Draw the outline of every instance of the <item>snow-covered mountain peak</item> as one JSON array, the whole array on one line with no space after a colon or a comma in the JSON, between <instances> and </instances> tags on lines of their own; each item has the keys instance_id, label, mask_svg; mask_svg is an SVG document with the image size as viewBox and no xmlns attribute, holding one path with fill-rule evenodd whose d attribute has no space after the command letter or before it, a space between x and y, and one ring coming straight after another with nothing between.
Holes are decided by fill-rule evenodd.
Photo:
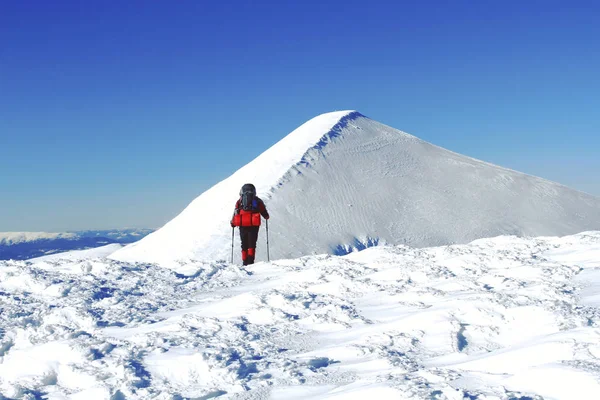
<instances>
[{"instance_id":1,"label":"snow-covered mountain peak","mask_svg":"<svg viewBox=\"0 0 600 400\"><path fill-rule=\"evenodd\" d=\"M350 122L359 118L365 118L361 113L351 110L345 110L322 114L306 122L261 154L257 158L235 173L231 178L240 180L240 187L245 182L255 182L258 192L267 194L270 190L269 184L274 176L280 177L284 175L290 167L299 163L306 163L306 153L314 148L319 149L323 147L333 138L339 135L344 127ZM244 182L242 177L247 178Z\"/></svg>"},{"instance_id":2,"label":"snow-covered mountain peak","mask_svg":"<svg viewBox=\"0 0 600 400\"><path fill-rule=\"evenodd\" d=\"M588 230L600 230L600 199L545 180L500 167L446 150L368 118L355 111L341 111L321 115L306 122L230 176L196 198L182 213L156 232L112 255L116 260L151 262L172 265L192 259L222 260L231 258L232 233L229 223L240 188L244 183L253 183L270 211L270 253L273 258L292 258L304 255L326 253L341 254L379 244L406 244L419 247L468 242L480 238L506 234L534 236L566 235ZM266 230L262 228L257 255L258 260L266 259ZM235 236L236 260L239 245Z\"/></svg>"}]
</instances>

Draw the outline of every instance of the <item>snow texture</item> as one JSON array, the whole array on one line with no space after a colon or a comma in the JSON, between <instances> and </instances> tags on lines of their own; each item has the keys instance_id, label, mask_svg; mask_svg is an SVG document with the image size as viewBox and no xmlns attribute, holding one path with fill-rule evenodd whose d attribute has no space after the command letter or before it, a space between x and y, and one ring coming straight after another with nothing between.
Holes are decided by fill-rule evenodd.
<instances>
[{"instance_id":1,"label":"snow texture","mask_svg":"<svg viewBox=\"0 0 600 400\"><path fill-rule=\"evenodd\" d=\"M600 199L546 180L496 166L448 151L368 118L355 111L345 111L321 115L305 123L248 164L198 197L179 215L162 228L139 241L116 252L111 258L123 261L156 262L172 267L195 260L230 260L232 234L229 223L240 187L248 181L255 184L271 215L269 230L271 258L276 259L326 253L339 255L381 244L403 244L419 247L464 243L480 238L502 235L533 236L561 236L600 228ZM266 260L266 228L260 231L257 259ZM235 237L235 260L239 262L239 239Z\"/></svg>"},{"instance_id":2,"label":"snow texture","mask_svg":"<svg viewBox=\"0 0 600 400\"><path fill-rule=\"evenodd\" d=\"M57 259L0 262L0 398L7 399L248 399L392 399L563 400L600 398L600 233L588 232L571 236L526 238L507 236L476 240L468 244L423 248L380 246L343 256L315 255L242 267L219 262L181 264L175 269L165 269L156 264L126 263L105 258L65 257Z\"/></svg>"},{"instance_id":3,"label":"snow texture","mask_svg":"<svg viewBox=\"0 0 600 400\"><path fill-rule=\"evenodd\" d=\"M93 258L101 258L106 257L123 247L123 245L118 243L114 243L108 245L90 249L70 251L69 252L57 253L39 257L31 259L30 261L59 261L63 260L74 261L83 260Z\"/></svg>"}]
</instances>

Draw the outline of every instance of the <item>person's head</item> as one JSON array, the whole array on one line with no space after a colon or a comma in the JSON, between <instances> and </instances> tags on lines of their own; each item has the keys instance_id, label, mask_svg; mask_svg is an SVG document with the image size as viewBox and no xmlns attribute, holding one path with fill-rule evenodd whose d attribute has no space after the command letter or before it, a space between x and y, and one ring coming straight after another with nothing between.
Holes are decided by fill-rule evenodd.
<instances>
[{"instance_id":1,"label":"person's head","mask_svg":"<svg viewBox=\"0 0 600 400\"><path fill-rule=\"evenodd\" d=\"M254 185L250 183L248 183L243 185L240 191L240 196L244 193L246 192L250 192L255 195L256 193L256 189Z\"/></svg>"}]
</instances>

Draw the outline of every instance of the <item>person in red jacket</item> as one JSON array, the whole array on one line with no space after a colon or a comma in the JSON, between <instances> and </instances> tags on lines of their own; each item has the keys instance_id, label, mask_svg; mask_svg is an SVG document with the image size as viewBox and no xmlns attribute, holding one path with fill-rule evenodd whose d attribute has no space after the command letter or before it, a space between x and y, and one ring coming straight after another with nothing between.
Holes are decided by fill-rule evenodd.
<instances>
[{"instance_id":1,"label":"person in red jacket","mask_svg":"<svg viewBox=\"0 0 600 400\"><path fill-rule=\"evenodd\" d=\"M254 184L244 184L240 191L240 196L235 205L235 210L231 222L232 227L239 227L242 251L241 253L243 265L253 264L255 260L256 248L259 230L261 223L261 216L269 220L269 214L263 201L256 194L256 190Z\"/></svg>"}]
</instances>

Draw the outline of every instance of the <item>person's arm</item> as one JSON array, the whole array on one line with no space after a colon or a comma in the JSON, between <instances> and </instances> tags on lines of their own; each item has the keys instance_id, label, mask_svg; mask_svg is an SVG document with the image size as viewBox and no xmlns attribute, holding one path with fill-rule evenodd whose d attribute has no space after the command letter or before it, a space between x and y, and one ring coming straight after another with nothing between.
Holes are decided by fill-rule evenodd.
<instances>
[{"instance_id":1,"label":"person's arm","mask_svg":"<svg viewBox=\"0 0 600 400\"><path fill-rule=\"evenodd\" d=\"M269 219L270 217L268 212L264 203L261 198L261 200L259 202L259 210L261 214L265 219Z\"/></svg>"},{"instance_id":2,"label":"person's arm","mask_svg":"<svg viewBox=\"0 0 600 400\"><path fill-rule=\"evenodd\" d=\"M232 218L230 222L231 227L235 227L234 222L235 215L238 213L240 200L237 200L235 206L235 208L233 213Z\"/></svg>"}]
</instances>

